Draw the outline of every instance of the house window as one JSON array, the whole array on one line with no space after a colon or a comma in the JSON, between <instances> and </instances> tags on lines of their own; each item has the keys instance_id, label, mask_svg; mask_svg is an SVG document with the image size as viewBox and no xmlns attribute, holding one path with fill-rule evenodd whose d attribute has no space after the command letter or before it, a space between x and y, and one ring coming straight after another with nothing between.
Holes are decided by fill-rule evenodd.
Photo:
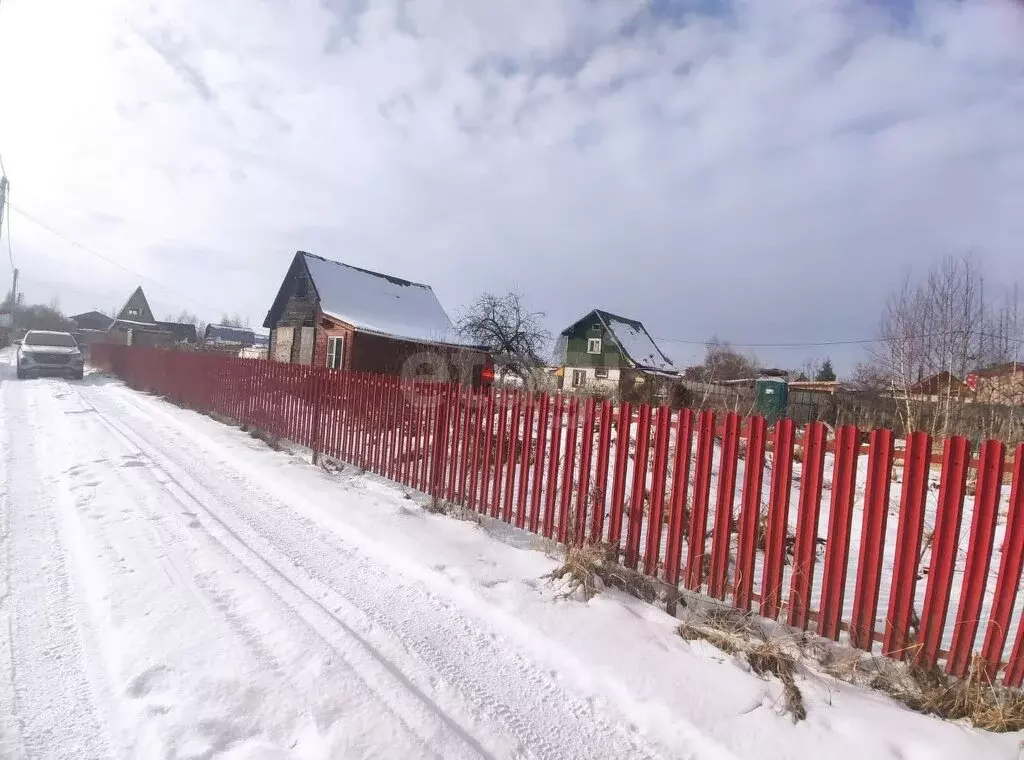
<instances>
[{"instance_id":1,"label":"house window","mask_svg":"<svg viewBox=\"0 0 1024 760\"><path fill-rule=\"evenodd\" d=\"M589 338L587 345L587 354L602 354L602 340L599 338Z\"/></svg>"},{"instance_id":2,"label":"house window","mask_svg":"<svg viewBox=\"0 0 1024 760\"><path fill-rule=\"evenodd\" d=\"M343 364L344 344L344 336L333 336L328 338L327 351L327 367L333 369L341 369Z\"/></svg>"},{"instance_id":3,"label":"house window","mask_svg":"<svg viewBox=\"0 0 1024 760\"><path fill-rule=\"evenodd\" d=\"M594 324L593 324L591 329L594 331L600 331L601 327L600 323L596 323Z\"/></svg>"},{"instance_id":4,"label":"house window","mask_svg":"<svg viewBox=\"0 0 1024 760\"><path fill-rule=\"evenodd\" d=\"M138 317L140 313L138 307L129 307L127 310L127 316L131 318L134 317Z\"/></svg>"},{"instance_id":5,"label":"house window","mask_svg":"<svg viewBox=\"0 0 1024 760\"><path fill-rule=\"evenodd\" d=\"M586 381L586 371L577 369L572 371L572 387L576 388L584 385Z\"/></svg>"},{"instance_id":6,"label":"house window","mask_svg":"<svg viewBox=\"0 0 1024 760\"><path fill-rule=\"evenodd\" d=\"M608 369L604 367L595 368L595 378L602 379L608 379Z\"/></svg>"}]
</instances>

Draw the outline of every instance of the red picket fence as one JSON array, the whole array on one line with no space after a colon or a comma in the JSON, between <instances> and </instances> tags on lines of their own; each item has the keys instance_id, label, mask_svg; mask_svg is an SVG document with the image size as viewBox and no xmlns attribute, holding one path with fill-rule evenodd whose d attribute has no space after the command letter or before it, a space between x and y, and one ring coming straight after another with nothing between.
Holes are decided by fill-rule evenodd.
<instances>
[{"instance_id":1,"label":"red picket fence","mask_svg":"<svg viewBox=\"0 0 1024 760\"><path fill-rule=\"evenodd\" d=\"M889 429L872 430L864 448L860 431L849 425L830 435L823 423L810 423L800 432L789 419L769 428L764 419L603 402L573 397L421 384L396 378L202 354L100 344L92 346L92 361L137 388L205 412L220 414L467 508L563 543L593 541L617 547L622 564L674 587L705 595L772 619L871 651L931 665L943 662L948 673L962 677L976 653L986 660L991 677L1018 688L1024 679L1024 627L1016 604L1024 556L1024 443L1009 460L1003 442L985 441L974 458L969 441L958 436L935 444L926 433L913 433L900 447Z\"/></svg>"}]
</instances>

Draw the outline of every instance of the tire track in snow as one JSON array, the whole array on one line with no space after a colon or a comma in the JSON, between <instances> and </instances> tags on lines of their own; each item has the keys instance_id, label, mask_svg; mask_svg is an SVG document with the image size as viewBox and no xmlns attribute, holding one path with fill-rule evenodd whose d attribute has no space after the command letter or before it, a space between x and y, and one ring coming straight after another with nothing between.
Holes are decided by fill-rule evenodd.
<instances>
[{"instance_id":1,"label":"tire track in snow","mask_svg":"<svg viewBox=\"0 0 1024 760\"><path fill-rule=\"evenodd\" d=\"M415 669L440 685L447 695L462 702L465 710L512 733L526 753L539 758L592 757L659 757L646 741L596 710L591 703L571 694L512 646L418 583L406 584L396 581L383 599L377 591L381 578L394 577L394 570L372 560L348 542L297 515L287 504L275 500L230 467L215 469L200 453L171 440L173 429L133 401L127 391L114 397L89 392L91 400L114 404L116 410L104 416L119 418L115 425L128 425L143 449L181 484L209 514L273 571L314 601L326 592L354 606L370 624L366 632L379 649L413 658ZM132 407L127 409L119 402L124 398ZM282 569L289 563L299 572ZM272 564L268 558L283 558Z\"/></svg>"}]
</instances>

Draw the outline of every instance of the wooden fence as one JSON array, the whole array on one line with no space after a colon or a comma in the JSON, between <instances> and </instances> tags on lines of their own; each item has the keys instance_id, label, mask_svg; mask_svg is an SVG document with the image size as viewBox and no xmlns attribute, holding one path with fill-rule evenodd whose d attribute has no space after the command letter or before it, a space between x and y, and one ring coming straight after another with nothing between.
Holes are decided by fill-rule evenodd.
<instances>
[{"instance_id":1,"label":"wooden fence","mask_svg":"<svg viewBox=\"0 0 1024 760\"><path fill-rule=\"evenodd\" d=\"M563 543L595 542L615 547L622 564L677 589L686 589L868 651L944 667L951 674L962 677L976 653L985 658L991 676L1014 688L1024 681L1024 629L1016 602L1024 555L1024 443L1009 459L1004 443L986 440L974 453L968 440L957 436L938 442L921 432L900 441L886 428L863 433L848 425L831 434L820 421L799 428L789 419L769 428L764 419L570 397L423 384L397 378L203 354L99 344L92 347L92 363L122 377L130 385L204 412L220 414L445 500Z\"/></svg>"}]
</instances>

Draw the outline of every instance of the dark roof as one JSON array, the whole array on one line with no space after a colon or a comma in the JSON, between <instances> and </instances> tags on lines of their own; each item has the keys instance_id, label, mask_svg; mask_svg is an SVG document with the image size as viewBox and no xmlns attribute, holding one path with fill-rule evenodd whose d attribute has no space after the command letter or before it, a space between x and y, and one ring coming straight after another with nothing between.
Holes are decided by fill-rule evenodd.
<instances>
[{"instance_id":1,"label":"dark roof","mask_svg":"<svg viewBox=\"0 0 1024 760\"><path fill-rule=\"evenodd\" d=\"M969 386L959 377L947 371L943 371L926 377L914 384L908 389L908 393L923 395L940 395L947 392L947 389L952 390L956 393L965 393L970 391Z\"/></svg>"},{"instance_id":2,"label":"dark roof","mask_svg":"<svg viewBox=\"0 0 1024 760\"><path fill-rule=\"evenodd\" d=\"M1024 363L1015 361L1013 362L1007 362L991 366L972 372L971 375L977 377L996 377L1009 374L1011 375L1024 370Z\"/></svg>"},{"instance_id":3,"label":"dark roof","mask_svg":"<svg viewBox=\"0 0 1024 760\"><path fill-rule=\"evenodd\" d=\"M252 346L255 342L255 335L253 330L249 328L210 324L206 328L204 334L204 340L208 342L214 342L231 343L246 346Z\"/></svg>"},{"instance_id":4,"label":"dark roof","mask_svg":"<svg viewBox=\"0 0 1024 760\"><path fill-rule=\"evenodd\" d=\"M156 326L162 331L170 333L175 342L181 342L194 343L198 342L196 329L194 324L186 323L162 322L157 322Z\"/></svg>"},{"instance_id":5,"label":"dark roof","mask_svg":"<svg viewBox=\"0 0 1024 760\"><path fill-rule=\"evenodd\" d=\"M130 326L134 325L155 326L157 323L141 286L139 286L129 297L117 314L110 327L112 327L119 322L123 322ZM140 312L134 316L129 315L128 311L133 308Z\"/></svg>"},{"instance_id":6,"label":"dark roof","mask_svg":"<svg viewBox=\"0 0 1024 760\"><path fill-rule=\"evenodd\" d=\"M307 274L315 292L320 310L325 315L351 326L358 331L409 341L461 346L471 345L459 336L430 286L330 260L298 250L264 323L264 327L274 327L291 293L288 287L299 274Z\"/></svg>"},{"instance_id":7,"label":"dark roof","mask_svg":"<svg viewBox=\"0 0 1024 760\"><path fill-rule=\"evenodd\" d=\"M107 329L113 321L112 318L98 311L91 311L75 315L69 317L81 327L89 326L88 329Z\"/></svg>"},{"instance_id":8,"label":"dark roof","mask_svg":"<svg viewBox=\"0 0 1024 760\"><path fill-rule=\"evenodd\" d=\"M637 368L673 373L679 372L667 356L662 352L640 321L624 317L595 308L563 330L561 335L566 336L580 323L595 318L602 324L626 358Z\"/></svg>"}]
</instances>

